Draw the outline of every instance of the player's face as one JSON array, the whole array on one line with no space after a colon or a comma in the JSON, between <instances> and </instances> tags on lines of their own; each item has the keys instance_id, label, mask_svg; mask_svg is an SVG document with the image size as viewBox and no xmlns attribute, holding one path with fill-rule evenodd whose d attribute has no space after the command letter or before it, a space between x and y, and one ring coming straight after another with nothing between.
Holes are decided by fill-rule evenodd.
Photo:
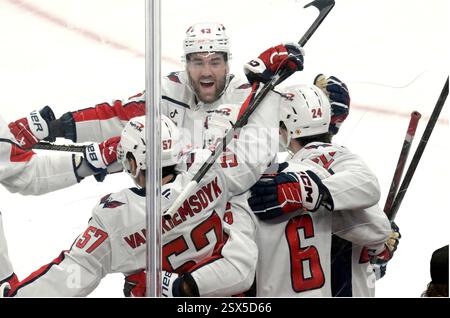
<instances>
[{"instance_id":1,"label":"player's face","mask_svg":"<svg viewBox=\"0 0 450 318\"><path fill-rule=\"evenodd\" d=\"M187 71L190 78L191 84L198 98L205 103L211 103L217 101L225 86L226 76L228 73L228 65L225 61L223 55L219 53L210 53L207 52L203 53L195 53L191 55L189 60L186 65Z\"/></svg>"}]
</instances>

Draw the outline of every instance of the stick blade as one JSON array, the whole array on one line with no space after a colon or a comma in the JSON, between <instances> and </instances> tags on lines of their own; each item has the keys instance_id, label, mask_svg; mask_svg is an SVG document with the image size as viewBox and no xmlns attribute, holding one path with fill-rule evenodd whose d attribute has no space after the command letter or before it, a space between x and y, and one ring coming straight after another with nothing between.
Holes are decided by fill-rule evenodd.
<instances>
[{"instance_id":1,"label":"stick blade","mask_svg":"<svg viewBox=\"0 0 450 318\"><path fill-rule=\"evenodd\" d=\"M307 7L313 6L317 8L320 11L324 8L329 6L332 7L335 5L335 1L333 0L315 0L305 5L304 8L309 8Z\"/></svg>"}]
</instances>

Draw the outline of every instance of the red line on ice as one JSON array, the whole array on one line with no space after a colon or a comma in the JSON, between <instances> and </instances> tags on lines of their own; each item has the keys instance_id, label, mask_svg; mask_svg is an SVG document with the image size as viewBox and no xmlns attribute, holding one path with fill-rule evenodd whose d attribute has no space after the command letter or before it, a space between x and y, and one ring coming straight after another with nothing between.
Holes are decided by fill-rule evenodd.
<instances>
[{"instance_id":1,"label":"red line on ice","mask_svg":"<svg viewBox=\"0 0 450 318\"><path fill-rule=\"evenodd\" d=\"M64 29L69 30L78 34L92 41L96 42L100 44L107 45L115 49L122 50L126 51L137 57L144 58L146 54L125 44L116 41L111 39L106 36L97 33L70 23L67 21L40 8L25 1L21 0L6 0L10 3L14 5L20 9L29 12L35 16L47 21ZM181 64L177 60L170 58L166 57L162 57L163 61L173 64L177 65Z\"/></svg>"}]
</instances>

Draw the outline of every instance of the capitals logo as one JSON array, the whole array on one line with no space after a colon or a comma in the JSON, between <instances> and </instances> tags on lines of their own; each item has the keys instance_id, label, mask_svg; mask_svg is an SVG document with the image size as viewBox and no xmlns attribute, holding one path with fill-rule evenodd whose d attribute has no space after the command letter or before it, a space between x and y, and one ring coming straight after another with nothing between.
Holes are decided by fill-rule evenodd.
<instances>
[{"instance_id":1,"label":"capitals logo","mask_svg":"<svg viewBox=\"0 0 450 318\"><path fill-rule=\"evenodd\" d=\"M114 199L110 197L111 195L112 194L108 194L101 199L100 204L101 206L103 203L103 207L101 208L115 208L123 205L126 203L121 203L123 202L112 200Z\"/></svg>"}]
</instances>

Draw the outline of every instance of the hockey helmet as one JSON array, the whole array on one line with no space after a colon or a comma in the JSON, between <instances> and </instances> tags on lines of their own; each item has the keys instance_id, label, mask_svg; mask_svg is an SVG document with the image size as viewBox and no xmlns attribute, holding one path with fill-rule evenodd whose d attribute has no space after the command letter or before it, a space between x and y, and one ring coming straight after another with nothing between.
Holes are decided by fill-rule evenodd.
<instances>
[{"instance_id":1,"label":"hockey helmet","mask_svg":"<svg viewBox=\"0 0 450 318\"><path fill-rule=\"evenodd\" d=\"M289 145L291 138L297 138L318 135L328 132L330 121L331 112L330 107L330 103L326 95L317 86L300 85L296 85L285 88L283 92L283 96L280 109L280 121L284 123L288 133L288 135L285 147Z\"/></svg>"},{"instance_id":2,"label":"hockey helmet","mask_svg":"<svg viewBox=\"0 0 450 318\"><path fill-rule=\"evenodd\" d=\"M206 22L204 23L200 23L190 26L186 32L186 36L184 42L184 52L183 61L186 61L186 57L191 53L210 52L222 52L226 54L227 60L231 59L230 46L230 42L225 28L222 24L213 22Z\"/></svg>"},{"instance_id":3,"label":"hockey helmet","mask_svg":"<svg viewBox=\"0 0 450 318\"><path fill-rule=\"evenodd\" d=\"M118 153L118 159L122 164L126 172L134 178L136 178L141 170L146 170L146 143L145 120L145 116L140 116L132 119L127 123L122 132L121 139L117 149ZM161 166L164 167L176 165L178 161L181 147L178 128L176 126L170 119L163 115L161 115ZM137 167L135 174L131 174L131 168L126 157L127 153L132 153L136 161Z\"/></svg>"}]
</instances>

